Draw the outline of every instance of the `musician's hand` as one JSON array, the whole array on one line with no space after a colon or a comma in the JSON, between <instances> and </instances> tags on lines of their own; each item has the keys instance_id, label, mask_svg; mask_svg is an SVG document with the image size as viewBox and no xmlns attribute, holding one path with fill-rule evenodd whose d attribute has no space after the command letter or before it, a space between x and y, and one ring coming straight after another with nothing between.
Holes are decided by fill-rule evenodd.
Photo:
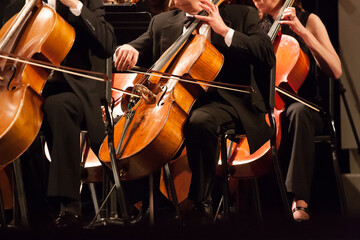
<instances>
[{"instance_id":1,"label":"musician's hand","mask_svg":"<svg viewBox=\"0 0 360 240\"><path fill-rule=\"evenodd\" d=\"M118 71L123 71L131 69L134 67L138 60L139 53L135 48L130 45L126 44L125 44L121 46L116 50L116 57L114 65Z\"/></svg>"},{"instance_id":2,"label":"musician's hand","mask_svg":"<svg viewBox=\"0 0 360 240\"><path fill-rule=\"evenodd\" d=\"M78 5L79 0L60 0L62 3L70 8L75 9L77 8L77 3Z\"/></svg>"},{"instance_id":3,"label":"musician's hand","mask_svg":"<svg viewBox=\"0 0 360 240\"><path fill-rule=\"evenodd\" d=\"M208 0L198 0L200 1L199 6L208 13L208 16L203 16L195 15L195 17L205 22L210 25L211 28L218 34L224 37L225 39L225 37L228 32L230 28L225 24L221 16L220 16L218 7Z\"/></svg>"},{"instance_id":4,"label":"musician's hand","mask_svg":"<svg viewBox=\"0 0 360 240\"><path fill-rule=\"evenodd\" d=\"M284 10L284 11L280 21L278 22L281 24L289 25L289 26L293 32L294 31L297 35L302 36L302 34L305 30L305 28L301 23L297 17L296 15L296 11L294 7L289 7Z\"/></svg>"}]
</instances>

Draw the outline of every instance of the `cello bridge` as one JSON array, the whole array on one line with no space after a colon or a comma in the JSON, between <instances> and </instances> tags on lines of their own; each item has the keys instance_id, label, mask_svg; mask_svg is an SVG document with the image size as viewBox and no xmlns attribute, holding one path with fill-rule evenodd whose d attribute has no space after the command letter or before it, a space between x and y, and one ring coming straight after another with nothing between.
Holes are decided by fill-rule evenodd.
<instances>
[{"instance_id":1,"label":"cello bridge","mask_svg":"<svg viewBox=\"0 0 360 240\"><path fill-rule=\"evenodd\" d=\"M156 94L155 94L146 87L143 85L139 84L135 84L134 89L133 91L138 94L148 103L154 102L156 98Z\"/></svg>"}]
</instances>

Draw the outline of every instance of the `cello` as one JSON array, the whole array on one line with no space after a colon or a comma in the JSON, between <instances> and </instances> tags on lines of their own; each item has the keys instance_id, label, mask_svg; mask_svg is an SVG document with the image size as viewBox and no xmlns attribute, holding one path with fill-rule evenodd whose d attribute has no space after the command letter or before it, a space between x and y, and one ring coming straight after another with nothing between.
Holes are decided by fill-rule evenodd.
<instances>
[{"instance_id":1,"label":"cello","mask_svg":"<svg viewBox=\"0 0 360 240\"><path fill-rule=\"evenodd\" d=\"M285 106L285 102L281 94L285 94L286 96L296 98L298 91L304 82L309 72L310 66L310 62L308 56L302 51L298 42L294 37L285 34L281 34L279 22L285 9L292 6L295 0L286 0L278 15L268 33L268 35L273 43L277 62L276 63L275 99L275 108L279 110L284 110Z\"/></svg>"},{"instance_id":2,"label":"cello","mask_svg":"<svg viewBox=\"0 0 360 240\"><path fill-rule=\"evenodd\" d=\"M0 96L2 103L0 110L0 115L2 119L0 126L0 167L8 164L20 156L31 144L40 130L43 115L42 110L43 99L41 95L44 86L50 74L49 70L19 61L2 58L0 62ZM41 0L30 0L25 5L22 10L8 21L0 31L0 50L2 54L10 54L26 59L33 59L42 60L57 65L61 63L72 47L75 37L75 32L72 26L67 23L64 19L60 17L53 8L43 4Z\"/></svg>"},{"instance_id":3,"label":"cello","mask_svg":"<svg viewBox=\"0 0 360 240\"><path fill-rule=\"evenodd\" d=\"M138 84L133 88L144 96L136 103L130 103L130 107L115 126L115 137L114 142L117 149L116 154L117 161L123 178L131 180L145 176L157 170L167 162L171 160L180 148L184 140L182 128L196 98L208 88L204 85L186 84L173 78L168 79L157 76L139 76ZM188 29L160 58L153 66L152 70L180 76L186 75L196 79L203 79L214 80L223 65L223 56L208 41L203 35L193 33L201 21L195 20ZM99 157L104 163L110 163L107 137L100 148ZM220 4L220 1L215 1L215 4Z\"/></svg>"}]
</instances>

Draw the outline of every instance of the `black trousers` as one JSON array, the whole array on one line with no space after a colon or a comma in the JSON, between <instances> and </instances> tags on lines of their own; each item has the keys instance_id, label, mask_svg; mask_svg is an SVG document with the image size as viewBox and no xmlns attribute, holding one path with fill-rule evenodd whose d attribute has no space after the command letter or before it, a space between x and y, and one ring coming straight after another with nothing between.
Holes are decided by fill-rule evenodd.
<instances>
[{"instance_id":1,"label":"black trousers","mask_svg":"<svg viewBox=\"0 0 360 240\"><path fill-rule=\"evenodd\" d=\"M84 111L83 106L78 97L72 91L64 91L62 92L53 94L47 97L44 104L44 120L42 128L49 148L51 159L51 163L49 169L48 192L49 197L65 198L71 200L80 200L80 142L80 133L84 126Z\"/></svg>"},{"instance_id":2,"label":"black trousers","mask_svg":"<svg viewBox=\"0 0 360 240\"><path fill-rule=\"evenodd\" d=\"M216 167L218 163L220 146L219 145L219 136L227 130L235 128L239 134L244 132L243 128L238 116L233 107L219 97L215 98L205 97L199 101L191 113L188 121L184 128L185 138L185 144L190 168L192 172L192 178L188 198L196 202L211 201L211 195L216 173Z\"/></svg>"},{"instance_id":3,"label":"black trousers","mask_svg":"<svg viewBox=\"0 0 360 240\"><path fill-rule=\"evenodd\" d=\"M319 113L300 103L296 102L289 105L286 110L281 121L282 126L281 155L281 159L285 161L288 167L285 184L286 184L287 191L292 193L297 197L308 202L310 198L311 186L314 173L315 159L315 146L314 137L317 135L322 133L323 129L323 119Z\"/></svg>"}]
</instances>

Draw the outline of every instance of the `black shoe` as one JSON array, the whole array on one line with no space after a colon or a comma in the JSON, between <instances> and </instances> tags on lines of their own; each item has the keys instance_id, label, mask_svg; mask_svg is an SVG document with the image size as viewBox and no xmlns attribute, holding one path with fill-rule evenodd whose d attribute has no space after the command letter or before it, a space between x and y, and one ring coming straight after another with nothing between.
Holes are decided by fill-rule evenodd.
<instances>
[{"instance_id":1,"label":"black shoe","mask_svg":"<svg viewBox=\"0 0 360 240\"><path fill-rule=\"evenodd\" d=\"M55 224L56 228L63 228L80 229L82 226L82 222L81 217L68 211L64 211L66 212L61 212L58 217L55 221Z\"/></svg>"},{"instance_id":2,"label":"black shoe","mask_svg":"<svg viewBox=\"0 0 360 240\"><path fill-rule=\"evenodd\" d=\"M202 201L204 202L199 202L194 204L194 207L192 211L184 216L185 218L185 224L188 225L209 225L214 223L214 217L212 207L212 205L210 201Z\"/></svg>"}]
</instances>

